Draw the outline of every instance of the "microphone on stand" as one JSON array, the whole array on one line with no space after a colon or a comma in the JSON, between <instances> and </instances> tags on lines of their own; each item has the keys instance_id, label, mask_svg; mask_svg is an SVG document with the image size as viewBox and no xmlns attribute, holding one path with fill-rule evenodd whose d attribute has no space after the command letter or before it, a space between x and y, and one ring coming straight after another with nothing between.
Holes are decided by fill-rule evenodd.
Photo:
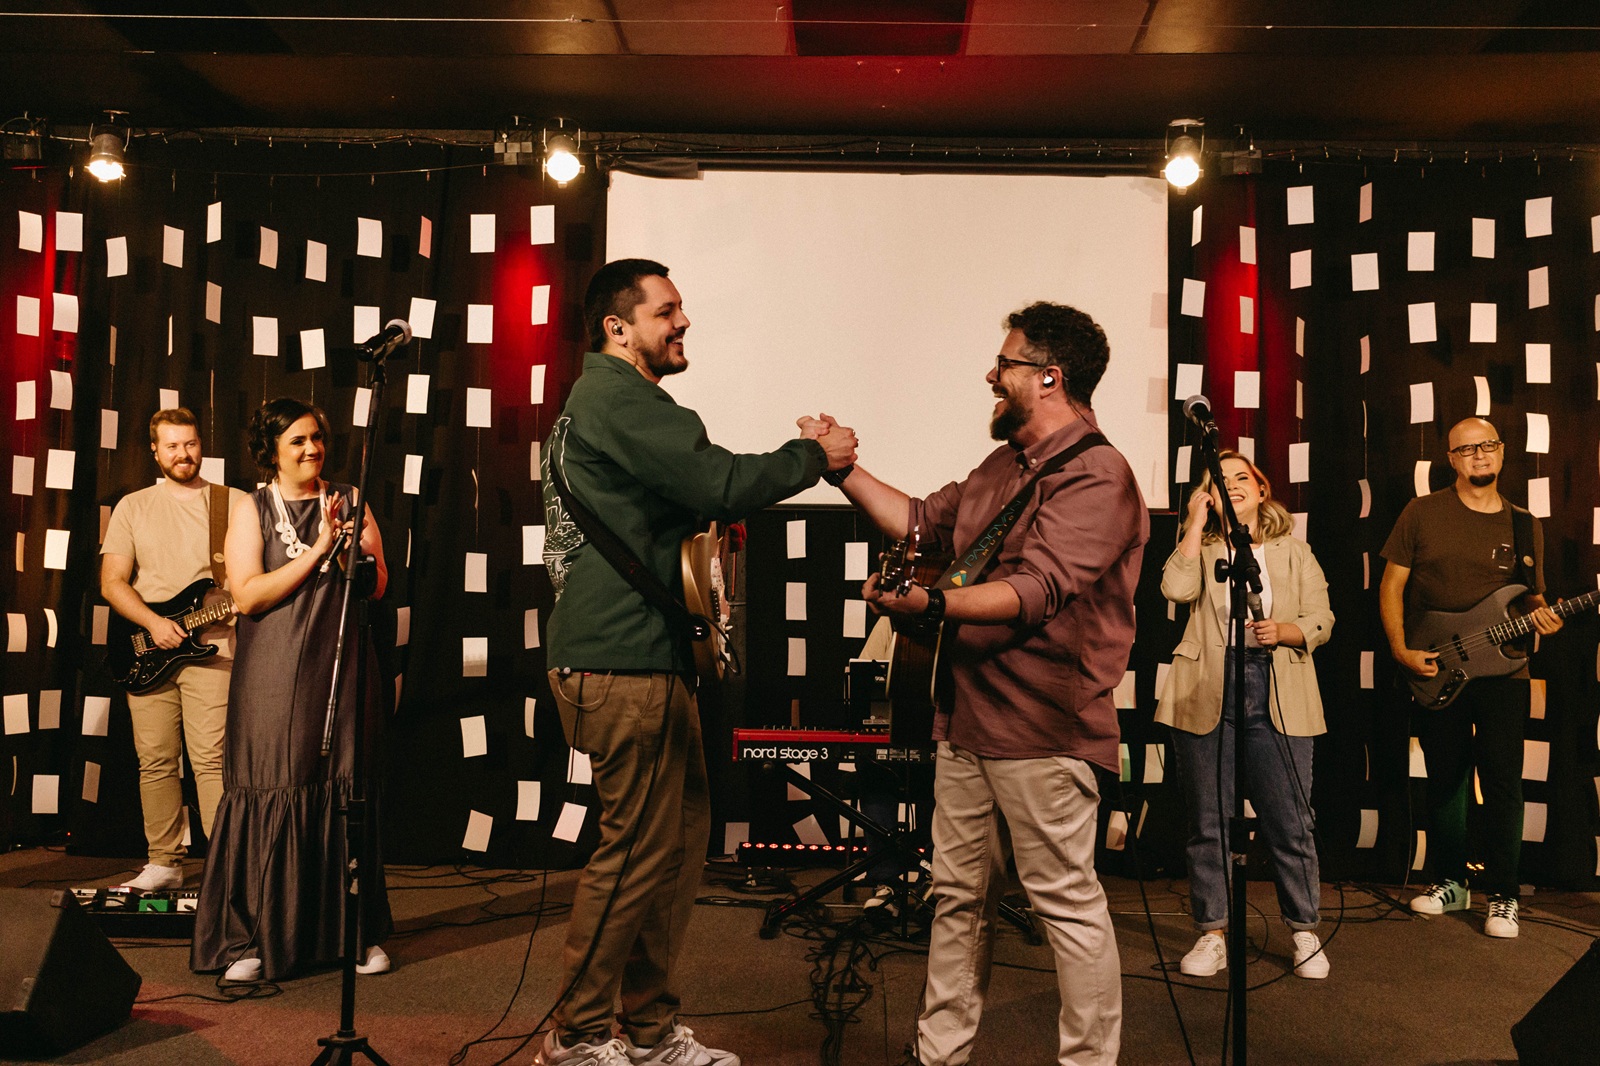
<instances>
[{"instance_id":1,"label":"microphone on stand","mask_svg":"<svg viewBox=\"0 0 1600 1066\"><path fill-rule=\"evenodd\" d=\"M1253 591L1247 591L1247 608L1254 621L1259 622L1264 621L1265 617L1260 594Z\"/></svg>"},{"instance_id":2,"label":"microphone on stand","mask_svg":"<svg viewBox=\"0 0 1600 1066\"><path fill-rule=\"evenodd\" d=\"M1218 435L1218 429L1213 419L1208 399L1203 394L1196 394L1185 400L1182 406L1183 414L1192 422L1208 437L1214 437Z\"/></svg>"},{"instance_id":3,"label":"microphone on stand","mask_svg":"<svg viewBox=\"0 0 1600 1066\"><path fill-rule=\"evenodd\" d=\"M403 347L412 340L412 330L408 322L400 319L394 319L389 322L382 331L356 347L359 358L364 361L381 361L396 350Z\"/></svg>"}]
</instances>

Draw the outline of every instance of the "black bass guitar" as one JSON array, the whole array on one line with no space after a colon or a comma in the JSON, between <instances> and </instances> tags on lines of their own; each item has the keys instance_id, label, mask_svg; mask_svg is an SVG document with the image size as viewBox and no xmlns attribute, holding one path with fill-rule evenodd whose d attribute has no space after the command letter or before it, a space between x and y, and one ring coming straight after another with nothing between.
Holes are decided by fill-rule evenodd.
<instances>
[{"instance_id":1,"label":"black bass guitar","mask_svg":"<svg viewBox=\"0 0 1600 1066\"><path fill-rule=\"evenodd\" d=\"M1464 612L1423 612L1406 629L1407 646L1426 650L1435 657L1439 672L1432 677L1407 677L1416 701L1425 708L1440 709L1449 705L1469 681L1475 678L1505 676L1519 671L1528 661L1527 651L1513 643L1535 631L1528 617L1511 613L1511 605L1528 592L1524 585L1507 585ZM1600 605L1600 589L1551 605L1551 609L1563 619Z\"/></svg>"},{"instance_id":2,"label":"black bass guitar","mask_svg":"<svg viewBox=\"0 0 1600 1066\"><path fill-rule=\"evenodd\" d=\"M156 613L175 622L189 634L177 648L165 649L156 645L148 630L128 621L113 609L108 626L106 665L114 680L131 692L139 694L159 686L174 670L188 662L216 655L217 647L201 641L196 634L205 627L229 617L234 610L231 598L218 590L212 579L199 579L169 601L147 605Z\"/></svg>"}]
</instances>

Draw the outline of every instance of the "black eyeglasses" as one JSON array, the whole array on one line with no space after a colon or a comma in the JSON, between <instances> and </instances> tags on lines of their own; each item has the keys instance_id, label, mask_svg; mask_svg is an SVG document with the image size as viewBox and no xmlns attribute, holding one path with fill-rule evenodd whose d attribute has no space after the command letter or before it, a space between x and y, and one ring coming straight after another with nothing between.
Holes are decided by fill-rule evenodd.
<instances>
[{"instance_id":1,"label":"black eyeglasses","mask_svg":"<svg viewBox=\"0 0 1600 1066\"><path fill-rule=\"evenodd\" d=\"M1503 446L1503 441L1496 439L1467 444L1448 449L1451 453L1464 459L1469 458L1480 451L1486 454L1493 454L1499 451Z\"/></svg>"},{"instance_id":2,"label":"black eyeglasses","mask_svg":"<svg viewBox=\"0 0 1600 1066\"><path fill-rule=\"evenodd\" d=\"M1042 369L1052 364L1011 359L1002 355L996 355L996 373L1000 374L1010 367L1029 367Z\"/></svg>"}]
</instances>

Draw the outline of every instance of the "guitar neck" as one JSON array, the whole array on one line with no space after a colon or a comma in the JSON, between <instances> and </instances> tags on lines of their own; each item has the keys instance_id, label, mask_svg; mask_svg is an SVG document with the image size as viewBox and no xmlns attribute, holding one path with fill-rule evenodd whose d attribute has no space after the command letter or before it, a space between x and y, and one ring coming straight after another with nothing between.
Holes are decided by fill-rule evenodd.
<instances>
[{"instance_id":1,"label":"guitar neck","mask_svg":"<svg viewBox=\"0 0 1600 1066\"><path fill-rule=\"evenodd\" d=\"M1492 627L1487 633L1496 644L1504 643L1527 635L1534 630L1530 617L1524 614ZM1596 589L1581 596L1565 600L1550 606L1557 616L1564 619L1591 609L1600 603L1600 589Z\"/></svg>"},{"instance_id":2,"label":"guitar neck","mask_svg":"<svg viewBox=\"0 0 1600 1066\"><path fill-rule=\"evenodd\" d=\"M225 599L211 605L182 615L178 622L183 628L192 632L196 629L226 618L232 609L232 599Z\"/></svg>"}]
</instances>

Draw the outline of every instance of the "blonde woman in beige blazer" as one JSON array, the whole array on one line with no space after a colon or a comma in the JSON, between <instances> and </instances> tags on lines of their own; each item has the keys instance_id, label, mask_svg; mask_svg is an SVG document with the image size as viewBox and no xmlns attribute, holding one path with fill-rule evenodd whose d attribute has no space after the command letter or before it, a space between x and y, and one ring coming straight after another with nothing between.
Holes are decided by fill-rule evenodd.
<instances>
[{"instance_id":1,"label":"blonde woman in beige blazer","mask_svg":"<svg viewBox=\"0 0 1600 1066\"><path fill-rule=\"evenodd\" d=\"M1237 452L1221 452L1224 485L1241 525L1249 528L1262 575L1263 620L1249 622L1244 653L1246 674L1244 708L1247 789L1270 860L1282 915L1292 932L1294 973L1307 978L1327 977L1329 960L1315 932L1319 920L1320 878L1309 802L1312 780L1313 737L1326 731L1311 652L1329 638L1333 623L1325 576L1307 545L1291 535L1293 518L1271 495L1270 483L1255 465ZM1231 551L1222 529L1220 496L1208 473L1190 498L1178 546L1163 568L1162 591L1169 600L1191 606L1186 630L1175 652L1155 720L1172 727L1172 745L1189 808L1188 864L1192 912L1201 936L1179 966L1186 976L1211 976L1225 967L1230 865L1225 829L1233 809L1233 649L1228 646L1229 589L1215 578L1216 563Z\"/></svg>"}]
</instances>

